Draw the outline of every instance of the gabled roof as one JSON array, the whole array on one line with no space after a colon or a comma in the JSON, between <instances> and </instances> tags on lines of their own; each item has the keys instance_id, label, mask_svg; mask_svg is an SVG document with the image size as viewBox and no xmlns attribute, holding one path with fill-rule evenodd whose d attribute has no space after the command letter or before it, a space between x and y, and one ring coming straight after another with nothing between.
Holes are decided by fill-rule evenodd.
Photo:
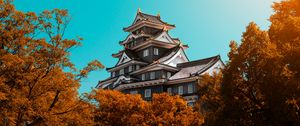
<instances>
[{"instance_id":1,"label":"gabled roof","mask_svg":"<svg viewBox=\"0 0 300 126\"><path fill-rule=\"evenodd\" d=\"M119 44L123 45L131 41L133 40L131 39L135 39L141 37L146 37L150 38L147 40L154 40L162 42L175 44L179 44L181 43L179 39L177 38L173 38L169 35L167 31L163 31L158 33L154 35L153 35L142 33L141 33L137 35L132 34L132 33L127 36L125 40L119 42Z\"/></svg>"},{"instance_id":2,"label":"gabled roof","mask_svg":"<svg viewBox=\"0 0 300 126\"><path fill-rule=\"evenodd\" d=\"M122 50L117 53L111 55L116 58L119 58L123 55L124 51L126 55L131 59L138 59L140 58L136 55L137 54L132 51L127 49L123 50Z\"/></svg>"},{"instance_id":3,"label":"gabled roof","mask_svg":"<svg viewBox=\"0 0 300 126\"><path fill-rule=\"evenodd\" d=\"M173 38L171 38L171 36L167 33L169 32L164 31L160 33L153 37L152 39L163 42L170 43L178 44L179 43L175 42Z\"/></svg>"},{"instance_id":4,"label":"gabled roof","mask_svg":"<svg viewBox=\"0 0 300 126\"><path fill-rule=\"evenodd\" d=\"M131 65L132 64L138 64L147 65L148 63L135 60L132 60L125 62L118 65L110 68L106 68L106 70L110 72L123 68Z\"/></svg>"},{"instance_id":5,"label":"gabled roof","mask_svg":"<svg viewBox=\"0 0 300 126\"><path fill-rule=\"evenodd\" d=\"M119 69L130 65L131 64L142 64L144 65L149 64L145 62L141 59L133 52L129 50L125 50L121 52L122 54L120 58L119 59L119 60L115 66L110 68L106 68L107 71L111 72L112 71L116 71L114 70Z\"/></svg>"},{"instance_id":6,"label":"gabled roof","mask_svg":"<svg viewBox=\"0 0 300 126\"><path fill-rule=\"evenodd\" d=\"M155 62L145 67L141 68L138 70L134 71L131 73L129 74L136 75L134 74L144 73L148 71L152 71L164 69L167 70L172 71L176 72L174 71L179 71L179 69L175 67L164 64L158 63L159 62Z\"/></svg>"},{"instance_id":7,"label":"gabled roof","mask_svg":"<svg viewBox=\"0 0 300 126\"><path fill-rule=\"evenodd\" d=\"M165 22L161 20L160 15L159 13L157 16L156 16L148 14L142 13L139 8L136 16L134 21L131 26L129 26L126 28L123 29L126 31L130 31L131 28L138 26L142 24L149 24L150 26L155 25L158 27L156 28L160 27L160 28L169 30L175 27L175 25L172 25Z\"/></svg>"},{"instance_id":8,"label":"gabled roof","mask_svg":"<svg viewBox=\"0 0 300 126\"><path fill-rule=\"evenodd\" d=\"M217 56L214 56L202 59L192 61L184 63L181 63L176 66L182 68L187 67L199 65L203 65L208 63L212 61L215 61L220 59L220 55L215 55Z\"/></svg>"},{"instance_id":9,"label":"gabled roof","mask_svg":"<svg viewBox=\"0 0 300 126\"><path fill-rule=\"evenodd\" d=\"M116 90L121 90L134 88L145 87L157 85L161 85L161 84L165 83L166 80L164 79L158 79L156 80L148 80L150 81L137 82L125 84L116 85L113 89Z\"/></svg>"},{"instance_id":10,"label":"gabled roof","mask_svg":"<svg viewBox=\"0 0 300 126\"><path fill-rule=\"evenodd\" d=\"M167 51L169 52L166 52L162 57L161 55L161 59L160 57L157 61L161 63L173 57L180 49L180 47L178 46L174 47L171 49Z\"/></svg>"},{"instance_id":11,"label":"gabled roof","mask_svg":"<svg viewBox=\"0 0 300 126\"><path fill-rule=\"evenodd\" d=\"M131 59L135 59L139 60L140 58L136 55L137 54L132 51L127 49L124 51L127 55L127 56L131 58Z\"/></svg>"},{"instance_id":12,"label":"gabled roof","mask_svg":"<svg viewBox=\"0 0 300 126\"><path fill-rule=\"evenodd\" d=\"M133 59L129 57L126 53L127 52L123 52L122 57L121 55L121 59L120 57L116 65L114 66L117 66L124 63L132 60Z\"/></svg>"},{"instance_id":13,"label":"gabled roof","mask_svg":"<svg viewBox=\"0 0 300 126\"><path fill-rule=\"evenodd\" d=\"M158 46L158 47L170 49L180 44L175 43L171 43L163 42L156 40L152 39L148 39L142 43L139 44L129 49L138 51L141 50L142 50L150 46Z\"/></svg>"},{"instance_id":14,"label":"gabled roof","mask_svg":"<svg viewBox=\"0 0 300 126\"><path fill-rule=\"evenodd\" d=\"M137 13L136 19L134 20L133 24L137 23L137 22L140 20L138 19L143 20L159 24L161 24L173 26L175 27L175 25L172 25L165 22L161 20L160 15L159 13L157 16L156 16L144 13L143 13L139 10ZM141 17L138 17L139 16Z\"/></svg>"},{"instance_id":15,"label":"gabled roof","mask_svg":"<svg viewBox=\"0 0 300 126\"><path fill-rule=\"evenodd\" d=\"M127 43L132 41L134 39L141 37L151 37L152 35L144 33L141 33L136 35L132 34L129 34L125 39L125 40L119 42L120 45L123 45Z\"/></svg>"},{"instance_id":16,"label":"gabled roof","mask_svg":"<svg viewBox=\"0 0 300 126\"><path fill-rule=\"evenodd\" d=\"M187 78L193 76L199 75L203 73L214 66L217 62L222 62L219 55L215 56L207 58L194 61L183 63L177 64L177 67L182 69L171 77L170 76L169 80L174 80L183 78ZM224 65L223 62L222 65Z\"/></svg>"},{"instance_id":17,"label":"gabled roof","mask_svg":"<svg viewBox=\"0 0 300 126\"><path fill-rule=\"evenodd\" d=\"M170 63L180 55L182 56L181 58L182 62L188 62L189 60L182 48L181 45L177 45L177 46L171 49L163 56L159 59L157 61L161 63L163 63L169 65L170 65ZM171 65L171 66L175 66L173 65L175 64Z\"/></svg>"}]
</instances>

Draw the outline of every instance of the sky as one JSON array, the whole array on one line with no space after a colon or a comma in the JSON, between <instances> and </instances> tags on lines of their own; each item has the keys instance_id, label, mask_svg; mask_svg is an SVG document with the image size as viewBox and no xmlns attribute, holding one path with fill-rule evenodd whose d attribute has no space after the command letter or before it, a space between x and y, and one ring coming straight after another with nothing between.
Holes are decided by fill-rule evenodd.
<instances>
[{"instance_id":1,"label":"sky","mask_svg":"<svg viewBox=\"0 0 300 126\"><path fill-rule=\"evenodd\" d=\"M227 54L229 50L229 43L231 40L240 41L242 33L244 32L247 25L251 22L255 22L264 30L268 29L270 23L268 19L273 12L271 7L273 2L278 0L15 0L14 3L17 9L23 11L40 13L45 10L51 10L55 8L63 9L67 9L72 19L65 33L65 38L75 38L78 36L83 37L82 46L71 49L71 60L79 70L88 64L87 63L95 59L99 60L103 64L107 67L113 67L116 63L118 59L111 57L111 54L115 53L123 49L118 43L125 38L128 34L121 29L128 26L133 22L139 7L143 13L155 15L160 14L162 20L171 24L175 24L176 28L168 32L172 37L180 39L184 44L189 45L189 49L185 51L190 60L194 60L214 56L219 54L225 63L228 59ZM109 77L109 73L104 70L95 71L89 74L89 77L81 82L80 93L89 92L97 85L98 81Z\"/></svg>"}]
</instances>

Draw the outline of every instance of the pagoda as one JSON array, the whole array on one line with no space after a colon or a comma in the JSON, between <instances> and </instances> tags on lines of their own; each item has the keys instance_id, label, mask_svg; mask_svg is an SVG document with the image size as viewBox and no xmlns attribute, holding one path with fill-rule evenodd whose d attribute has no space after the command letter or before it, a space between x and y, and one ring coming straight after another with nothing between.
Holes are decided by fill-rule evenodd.
<instances>
[{"instance_id":1,"label":"pagoda","mask_svg":"<svg viewBox=\"0 0 300 126\"><path fill-rule=\"evenodd\" d=\"M192 61L190 61L186 55L184 50L188 48L188 46L184 44L177 38L172 38L168 33L168 31L173 29L176 25L169 24L161 20L160 13L155 16L143 13L139 9L133 22L130 26L122 29L130 34L124 40L119 42L119 44L124 47L120 52L111 55L115 58L119 59L115 66L105 69L111 73L110 77L104 80L100 80L96 88L118 90L124 93L133 94L140 94L144 100L151 100L153 93L159 93L166 92L172 95L180 95L187 100L188 104L193 105L198 98L196 94L198 81L203 74L211 74L216 71L225 66L221 60L219 55L203 59Z\"/></svg>"}]
</instances>

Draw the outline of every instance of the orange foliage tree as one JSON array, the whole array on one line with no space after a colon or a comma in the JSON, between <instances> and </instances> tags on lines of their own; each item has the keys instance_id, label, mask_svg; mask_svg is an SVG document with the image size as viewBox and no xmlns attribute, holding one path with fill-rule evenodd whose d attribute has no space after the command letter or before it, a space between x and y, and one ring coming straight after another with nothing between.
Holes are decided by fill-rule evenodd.
<instances>
[{"instance_id":1,"label":"orange foliage tree","mask_svg":"<svg viewBox=\"0 0 300 126\"><path fill-rule=\"evenodd\" d=\"M60 10L56 9L51 11L45 11L40 15L30 12L26 13L15 10L10 0L0 0L0 124L5 125L36 125L40 124L47 125L75 125L92 124L90 109L85 109L91 106L78 97L77 89L80 85L80 80L85 77L90 71L99 69L104 67L100 62L95 60L82 70L78 71L70 61L69 56L69 50L74 47L80 44L80 39L70 39L64 38L64 33L67 25L70 19L66 10Z\"/></svg>"},{"instance_id":2,"label":"orange foliage tree","mask_svg":"<svg viewBox=\"0 0 300 126\"><path fill-rule=\"evenodd\" d=\"M210 92L202 94L202 97L208 97L208 101L216 102L215 98L222 98L217 104L205 104L211 107L216 107L212 105L217 105L217 109L211 109L214 111L207 120L214 120L212 121L206 121L208 125L295 125L300 124L300 88L299 84L300 80L300 9L300 0L287 0L279 3L275 3L273 7L275 13L270 17L271 25L267 31L262 30L254 23L250 23L243 34L240 45L233 41L230 44L231 51L228 53L229 61L224 70L221 78L216 77L204 79L204 82L213 82L211 87L221 84L220 88L217 90L210 90L215 93L214 97L210 97L212 93ZM200 86L200 91L204 88ZM205 106L201 106L200 108L205 108Z\"/></svg>"},{"instance_id":3,"label":"orange foliage tree","mask_svg":"<svg viewBox=\"0 0 300 126\"><path fill-rule=\"evenodd\" d=\"M222 72L218 72L220 73L214 73L213 76L206 74L202 76L201 75L201 79L199 79L197 87L197 93L199 97L199 99L196 103L195 108L195 110L197 110L203 115L205 122L205 124L209 124L216 121L216 114L222 111L223 105L224 105L223 100L221 94L221 88L222 76L223 78Z\"/></svg>"},{"instance_id":4,"label":"orange foliage tree","mask_svg":"<svg viewBox=\"0 0 300 126\"><path fill-rule=\"evenodd\" d=\"M96 125L185 125L183 126L192 125L201 125L204 121L202 116L197 112L194 111L192 107L188 106L184 100L178 96L170 96L167 94L154 94L152 100L148 102L143 100L140 95L123 94L117 91L105 90L98 90L93 92L89 98L96 104L94 112Z\"/></svg>"}]
</instances>

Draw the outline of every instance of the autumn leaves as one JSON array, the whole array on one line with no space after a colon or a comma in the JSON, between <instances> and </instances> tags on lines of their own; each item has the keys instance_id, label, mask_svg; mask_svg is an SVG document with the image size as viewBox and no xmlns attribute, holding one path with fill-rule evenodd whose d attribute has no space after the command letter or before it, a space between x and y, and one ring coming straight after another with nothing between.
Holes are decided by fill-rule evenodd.
<instances>
[{"instance_id":1,"label":"autumn leaves","mask_svg":"<svg viewBox=\"0 0 300 126\"><path fill-rule=\"evenodd\" d=\"M274 4L273 8L275 12L270 18L271 25L268 30L262 30L254 23L249 23L240 43L232 41L230 45L229 60L223 72L212 76L202 76L198 88L199 100L194 109L187 105L185 101L178 96L170 96L166 94L155 94L151 102L143 101L139 95L129 95L114 91L95 90L91 93L79 97L77 92L81 79L87 77L89 72L105 67L98 61L93 61L81 70L77 70L69 58L71 48L80 45L81 38L69 39L64 37L65 28L70 20L66 10L45 11L40 16L30 12L26 13L17 11L9 0L0 0L0 125L137 125L200 125L204 122L204 125L296 125L300 123L300 85L300 2L296 0L289 0Z\"/></svg>"},{"instance_id":2,"label":"autumn leaves","mask_svg":"<svg viewBox=\"0 0 300 126\"><path fill-rule=\"evenodd\" d=\"M299 84L300 62L300 15L300 4L299 0L287 0L279 3L275 3L273 7L275 12L270 18L271 25L268 30L262 30L254 23L250 23L243 34L242 39L240 44L233 41L230 44L231 51L228 53L229 59L221 77L217 75L211 78L207 78L204 84L209 83L209 87L204 85L204 88L209 89L208 93L200 93L200 96L206 98L202 102L210 108L206 112L208 116L205 116L205 123L208 125L269 125L296 125L300 124L299 108L300 102L300 88Z\"/></svg>"},{"instance_id":3,"label":"autumn leaves","mask_svg":"<svg viewBox=\"0 0 300 126\"><path fill-rule=\"evenodd\" d=\"M98 90L93 92L90 98L94 99L96 101L95 112L95 121L96 125L201 125L204 121L200 113L194 111L191 107L187 105L185 101L178 96L170 96L167 94L154 94L152 101L148 102L143 100L140 95L136 95L124 94L116 91L104 90Z\"/></svg>"}]
</instances>

